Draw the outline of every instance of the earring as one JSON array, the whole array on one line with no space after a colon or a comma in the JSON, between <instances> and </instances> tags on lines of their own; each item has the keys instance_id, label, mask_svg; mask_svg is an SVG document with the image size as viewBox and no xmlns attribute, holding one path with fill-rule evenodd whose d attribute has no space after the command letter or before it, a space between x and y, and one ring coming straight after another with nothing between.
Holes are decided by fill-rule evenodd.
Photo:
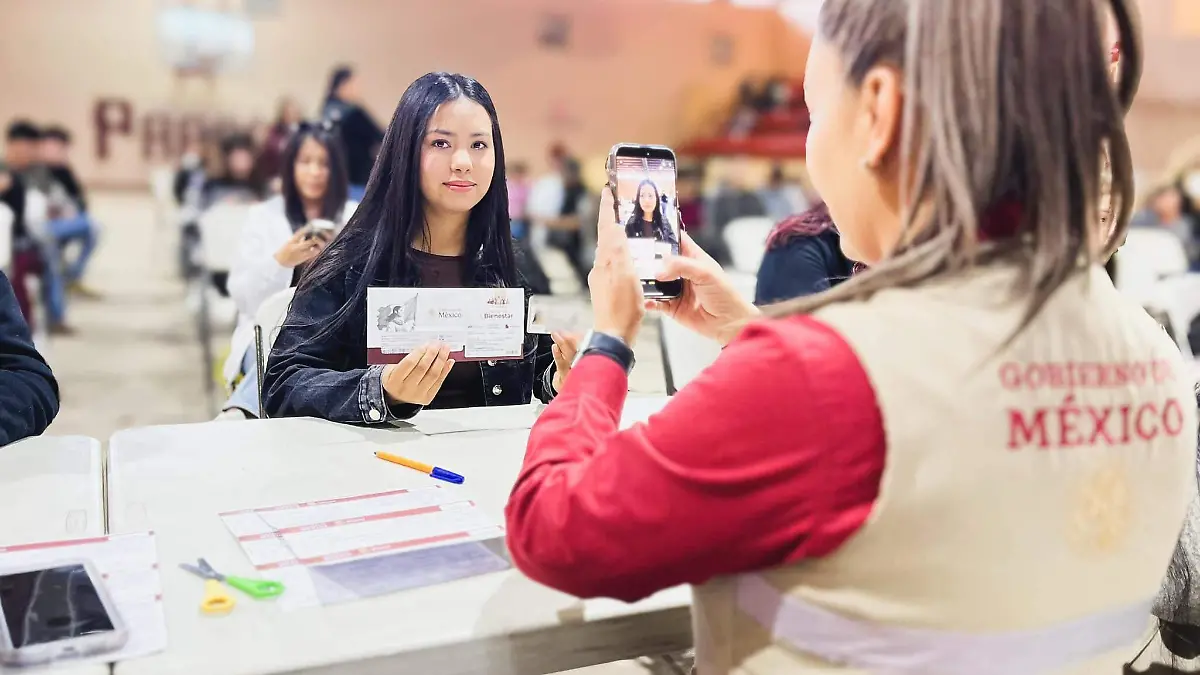
<instances>
[{"instance_id":1,"label":"earring","mask_svg":"<svg viewBox=\"0 0 1200 675\"><path fill-rule=\"evenodd\" d=\"M877 168L877 164L874 160L862 157L859 162L862 169L866 171L873 170Z\"/></svg>"}]
</instances>

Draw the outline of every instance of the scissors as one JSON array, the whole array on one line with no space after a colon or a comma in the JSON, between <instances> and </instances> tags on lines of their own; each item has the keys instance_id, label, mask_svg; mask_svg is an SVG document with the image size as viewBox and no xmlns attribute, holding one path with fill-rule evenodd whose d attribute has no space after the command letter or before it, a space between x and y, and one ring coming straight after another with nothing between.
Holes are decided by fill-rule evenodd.
<instances>
[{"instance_id":1,"label":"scissors","mask_svg":"<svg viewBox=\"0 0 1200 675\"><path fill-rule=\"evenodd\" d=\"M181 568L206 580L204 597L201 603L201 611L206 614L226 614L235 607L235 599L224 589L224 583L243 592L255 599L262 599L275 597L283 593L284 587L282 583L268 580L259 580L223 575L215 571L204 558L199 558L196 565L180 564Z\"/></svg>"}]
</instances>

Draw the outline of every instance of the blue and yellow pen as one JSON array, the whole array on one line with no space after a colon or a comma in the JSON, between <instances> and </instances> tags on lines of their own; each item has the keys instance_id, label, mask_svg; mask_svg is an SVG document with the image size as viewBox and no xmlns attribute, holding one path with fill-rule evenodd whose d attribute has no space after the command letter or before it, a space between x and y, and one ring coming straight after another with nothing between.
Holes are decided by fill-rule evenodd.
<instances>
[{"instance_id":1,"label":"blue and yellow pen","mask_svg":"<svg viewBox=\"0 0 1200 675\"><path fill-rule=\"evenodd\" d=\"M374 455L383 460L413 469L429 475L434 478L448 482L458 484L464 483L464 477L458 474L441 468L426 464L385 452L377 451Z\"/></svg>"}]
</instances>

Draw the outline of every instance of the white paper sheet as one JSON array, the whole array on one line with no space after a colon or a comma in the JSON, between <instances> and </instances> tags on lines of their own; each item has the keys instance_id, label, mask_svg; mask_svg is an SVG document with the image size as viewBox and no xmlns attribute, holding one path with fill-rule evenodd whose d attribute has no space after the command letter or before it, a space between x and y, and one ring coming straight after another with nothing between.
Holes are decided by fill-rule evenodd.
<instances>
[{"instance_id":1,"label":"white paper sheet","mask_svg":"<svg viewBox=\"0 0 1200 675\"><path fill-rule=\"evenodd\" d=\"M129 640L121 650L94 657L57 662L75 664L120 661L149 655L167 648L167 632L155 540L152 532L134 534L0 547L0 574L4 569L28 565L51 565L68 559L85 559L91 561L103 578L109 593L129 631ZM28 672L28 669L5 669L0 666L0 673Z\"/></svg>"},{"instance_id":2,"label":"white paper sheet","mask_svg":"<svg viewBox=\"0 0 1200 675\"><path fill-rule=\"evenodd\" d=\"M446 344L458 358L473 360L518 358L523 355L525 323L524 290L520 288L381 288L368 288L366 325L368 356L369 363L393 363L424 344L439 342Z\"/></svg>"},{"instance_id":3,"label":"white paper sheet","mask_svg":"<svg viewBox=\"0 0 1200 675\"><path fill-rule=\"evenodd\" d=\"M553 296L531 296L529 304L527 331L532 334L549 334L553 332L560 332L584 334L592 327L592 315L588 306L576 298L560 298Z\"/></svg>"},{"instance_id":4,"label":"white paper sheet","mask_svg":"<svg viewBox=\"0 0 1200 675\"><path fill-rule=\"evenodd\" d=\"M221 517L249 559L264 576L283 582L289 590L278 600L284 609L319 605L331 595L318 589L322 579L335 579L344 599L354 599L347 587L367 581L359 575L337 573L333 568L348 569L348 563L403 553L411 561L417 552L445 548L446 557L434 567L470 559L479 565L462 565L462 576L507 568L507 561L463 544L503 539L503 528L458 491L437 486L421 488L225 513ZM411 573L394 579L392 589L421 585ZM393 568L404 568L403 560L398 557ZM428 580L428 584L449 579ZM384 593L388 587L377 583Z\"/></svg>"}]
</instances>

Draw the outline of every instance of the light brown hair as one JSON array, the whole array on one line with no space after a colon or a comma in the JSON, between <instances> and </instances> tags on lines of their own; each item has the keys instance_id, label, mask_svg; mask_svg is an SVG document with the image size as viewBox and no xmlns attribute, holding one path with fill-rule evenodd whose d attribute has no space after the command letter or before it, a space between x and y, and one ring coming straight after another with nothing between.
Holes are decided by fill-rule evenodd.
<instances>
[{"instance_id":1,"label":"light brown hair","mask_svg":"<svg viewBox=\"0 0 1200 675\"><path fill-rule=\"evenodd\" d=\"M1054 292L1086 262L1106 259L1124 237L1134 201L1132 160L1123 122L1140 80L1142 55L1138 18L1130 0L906 0L824 0L817 31L845 59L847 81L857 86L876 65L894 66L904 73L904 114L898 158L902 171L904 227L900 242L890 257L828 292L777 305L769 313L778 316L809 312L831 303L865 298L888 287L915 285L980 264L1008 259L1022 268L1014 295L1029 300L1019 332L1034 318ZM1007 202L1021 203L1022 221L1015 237L992 241L981 235L981 221L995 206ZM1121 72L1115 91L1109 74L1110 52L1103 38L1104 7L1110 6L1117 22L1122 47ZM1110 189L1113 227L1099 227L1101 195ZM1101 172L1108 158L1112 183Z\"/></svg>"}]
</instances>

